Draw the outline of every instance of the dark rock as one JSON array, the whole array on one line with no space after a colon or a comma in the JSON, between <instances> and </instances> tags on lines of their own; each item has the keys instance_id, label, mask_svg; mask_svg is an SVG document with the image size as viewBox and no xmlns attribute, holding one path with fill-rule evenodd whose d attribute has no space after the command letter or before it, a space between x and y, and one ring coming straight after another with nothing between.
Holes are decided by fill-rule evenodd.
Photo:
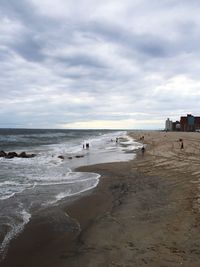
<instances>
[{"instance_id":1,"label":"dark rock","mask_svg":"<svg viewBox=\"0 0 200 267\"><path fill-rule=\"evenodd\" d=\"M85 156L83 155L77 155L74 157L79 158L81 158Z\"/></svg>"},{"instance_id":2,"label":"dark rock","mask_svg":"<svg viewBox=\"0 0 200 267\"><path fill-rule=\"evenodd\" d=\"M26 158L27 156L26 152L21 152L18 156L22 158Z\"/></svg>"},{"instance_id":3,"label":"dark rock","mask_svg":"<svg viewBox=\"0 0 200 267\"><path fill-rule=\"evenodd\" d=\"M36 154L26 154L26 158L32 158L36 156Z\"/></svg>"},{"instance_id":4,"label":"dark rock","mask_svg":"<svg viewBox=\"0 0 200 267\"><path fill-rule=\"evenodd\" d=\"M3 151L0 151L0 157L4 157L8 159L11 159L15 157L24 158L32 158L36 156L36 154L26 154L26 152L22 152L19 154L18 154L15 152L9 152L7 153Z\"/></svg>"},{"instance_id":5,"label":"dark rock","mask_svg":"<svg viewBox=\"0 0 200 267\"><path fill-rule=\"evenodd\" d=\"M71 156L67 158L71 160L73 158Z\"/></svg>"},{"instance_id":6,"label":"dark rock","mask_svg":"<svg viewBox=\"0 0 200 267\"><path fill-rule=\"evenodd\" d=\"M58 158L64 160L64 156L60 155L59 157L58 155Z\"/></svg>"},{"instance_id":7,"label":"dark rock","mask_svg":"<svg viewBox=\"0 0 200 267\"><path fill-rule=\"evenodd\" d=\"M36 154L28 154L25 152L21 152L18 156L18 157L23 158L31 158L36 156Z\"/></svg>"},{"instance_id":8,"label":"dark rock","mask_svg":"<svg viewBox=\"0 0 200 267\"><path fill-rule=\"evenodd\" d=\"M31 158L36 156L36 154L30 154L29 157Z\"/></svg>"},{"instance_id":9,"label":"dark rock","mask_svg":"<svg viewBox=\"0 0 200 267\"><path fill-rule=\"evenodd\" d=\"M8 152L8 154L4 157L10 159L11 159L15 157L18 157L18 154L15 152Z\"/></svg>"},{"instance_id":10,"label":"dark rock","mask_svg":"<svg viewBox=\"0 0 200 267\"><path fill-rule=\"evenodd\" d=\"M0 157L4 157L7 156L7 153L3 151L0 151Z\"/></svg>"}]
</instances>

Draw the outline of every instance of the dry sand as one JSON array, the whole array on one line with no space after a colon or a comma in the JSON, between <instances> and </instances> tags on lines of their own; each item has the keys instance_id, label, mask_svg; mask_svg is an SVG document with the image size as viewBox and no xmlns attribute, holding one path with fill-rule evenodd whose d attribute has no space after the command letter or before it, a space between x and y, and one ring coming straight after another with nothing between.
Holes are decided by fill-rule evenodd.
<instances>
[{"instance_id":1,"label":"dry sand","mask_svg":"<svg viewBox=\"0 0 200 267\"><path fill-rule=\"evenodd\" d=\"M19 267L28 266L54 266L58 267L65 266L75 267L80 266L93 267L122 266L126 267L139 266L173 266L200 267L200 235L199 196L200 170L199 166L200 160L200 133L175 133L153 132L134 132L130 134L137 140L144 135L144 142L147 146L144 155L139 152L136 160L120 163L112 163L83 167L80 171L93 171L102 174L101 181L96 189L83 195L82 198L73 200L70 204L63 203L55 209L50 210L48 214L39 215L32 219L20 236L12 241L6 259L0 263L0 266ZM179 139L183 139L185 149L180 149L181 144ZM66 221L65 211L71 216Z\"/></svg>"}]
</instances>

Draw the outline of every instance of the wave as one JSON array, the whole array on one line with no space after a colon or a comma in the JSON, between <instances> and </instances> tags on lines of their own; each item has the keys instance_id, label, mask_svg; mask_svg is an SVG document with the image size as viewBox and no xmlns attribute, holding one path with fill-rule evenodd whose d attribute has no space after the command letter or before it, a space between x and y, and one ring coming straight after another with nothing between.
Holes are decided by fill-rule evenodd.
<instances>
[{"instance_id":1,"label":"wave","mask_svg":"<svg viewBox=\"0 0 200 267\"><path fill-rule=\"evenodd\" d=\"M90 190L94 188L98 185L99 181L100 175L96 174L96 177L86 179L77 181L75 182L68 182L64 184L68 184L72 185L66 190L59 193L55 196L55 199L51 201L47 201L44 205L46 206L54 204L63 199L67 197L70 197L81 194L82 193Z\"/></svg>"},{"instance_id":2,"label":"wave","mask_svg":"<svg viewBox=\"0 0 200 267\"><path fill-rule=\"evenodd\" d=\"M5 200L13 197L17 194L19 194L23 192L28 189L28 190L33 189L37 186L45 186L66 185L71 185L71 186L76 183L85 183L86 189L87 187L87 181L98 180L100 176L98 175L100 174L92 173L83 172L85 173L77 172L69 172L65 174L67 175L60 176L54 177L56 176L45 176L37 177L29 176L31 177L25 181L29 181L29 183L21 183L13 181L8 181L0 182L0 200Z\"/></svg>"},{"instance_id":3,"label":"wave","mask_svg":"<svg viewBox=\"0 0 200 267\"><path fill-rule=\"evenodd\" d=\"M10 198L11 198L17 194L19 194L23 192L23 191L27 189L34 188L36 184L34 183L22 183L10 181L5 181L0 183L0 200L6 200Z\"/></svg>"},{"instance_id":4,"label":"wave","mask_svg":"<svg viewBox=\"0 0 200 267\"><path fill-rule=\"evenodd\" d=\"M24 227L29 221L31 217L31 214L25 210L23 209L20 213L19 211L19 215L21 222L17 224L13 224L9 226L11 226L11 230L6 234L3 240L3 241L0 246L0 255L3 257L1 257L3 260L7 251L8 246L11 240L19 234L24 228Z\"/></svg>"}]
</instances>

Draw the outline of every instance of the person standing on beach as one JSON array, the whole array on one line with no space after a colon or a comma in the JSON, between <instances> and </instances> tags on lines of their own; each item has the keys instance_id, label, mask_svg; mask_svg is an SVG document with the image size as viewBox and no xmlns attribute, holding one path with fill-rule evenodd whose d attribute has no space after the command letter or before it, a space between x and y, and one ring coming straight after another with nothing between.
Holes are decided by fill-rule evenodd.
<instances>
[{"instance_id":1,"label":"person standing on beach","mask_svg":"<svg viewBox=\"0 0 200 267\"><path fill-rule=\"evenodd\" d=\"M181 149L185 148L184 147L183 140L181 143Z\"/></svg>"},{"instance_id":2,"label":"person standing on beach","mask_svg":"<svg viewBox=\"0 0 200 267\"><path fill-rule=\"evenodd\" d=\"M145 149L144 145L141 149L142 153L143 155L145 151Z\"/></svg>"},{"instance_id":3,"label":"person standing on beach","mask_svg":"<svg viewBox=\"0 0 200 267\"><path fill-rule=\"evenodd\" d=\"M86 143L86 148L89 149L89 143Z\"/></svg>"}]
</instances>

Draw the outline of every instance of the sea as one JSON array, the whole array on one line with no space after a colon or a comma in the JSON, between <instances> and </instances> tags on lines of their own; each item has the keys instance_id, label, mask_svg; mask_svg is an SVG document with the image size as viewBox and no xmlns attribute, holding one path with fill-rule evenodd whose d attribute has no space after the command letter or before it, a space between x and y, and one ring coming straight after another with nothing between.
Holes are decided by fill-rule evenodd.
<instances>
[{"instance_id":1,"label":"sea","mask_svg":"<svg viewBox=\"0 0 200 267\"><path fill-rule=\"evenodd\" d=\"M110 162L127 161L134 158L137 149L141 148L141 144L136 142L129 136L127 131L95 130L81 130L15 129L0 129L0 150L7 152L14 151L18 153L23 152L30 154L37 154L32 158L19 158L7 159L0 156L0 255L4 255L11 239L15 237L23 230L25 225L30 221L31 217L36 211L47 208L54 205L58 205L60 201L64 200L66 201L75 195L80 195L84 192L91 190L97 186L101 178L98 173L82 172L76 171L77 167L94 164ZM85 149L88 142L89 148Z\"/></svg>"}]
</instances>

